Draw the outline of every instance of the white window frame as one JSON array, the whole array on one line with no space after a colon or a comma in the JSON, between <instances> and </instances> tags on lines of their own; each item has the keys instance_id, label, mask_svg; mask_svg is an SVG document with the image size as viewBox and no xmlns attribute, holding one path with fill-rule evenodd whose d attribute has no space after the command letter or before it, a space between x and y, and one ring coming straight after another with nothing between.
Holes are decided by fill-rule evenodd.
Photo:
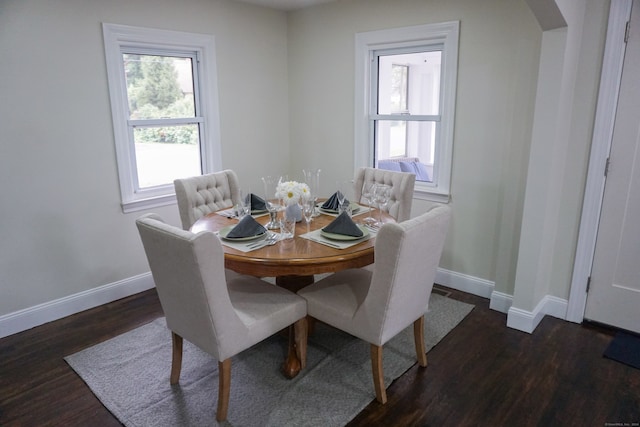
<instances>
[{"instance_id":1,"label":"white window frame","mask_svg":"<svg viewBox=\"0 0 640 427\"><path fill-rule=\"evenodd\" d=\"M374 137L373 126L376 115L372 108L375 103L372 99L372 86L375 73L373 58L374 52L386 49L400 49L421 46L442 45L441 91L439 132L436 132L436 160L433 173L432 182L416 181L414 193L415 198L440 202L449 202L450 196L455 110L459 33L459 20L443 23L429 24L359 33L355 35L355 118L354 167L372 167L374 163Z\"/></svg>"},{"instance_id":2,"label":"white window frame","mask_svg":"<svg viewBox=\"0 0 640 427\"><path fill-rule=\"evenodd\" d=\"M122 209L125 213L153 208L176 203L175 193L173 184L140 189L136 188L136 164L133 138L128 123L129 117L126 81L122 56L123 49L135 48L194 53L198 60L193 64L195 85L198 89L200 136L200 149L202 172L207 173L222 169L220 136L215 43L214 37L210 35L162 30L103 23L103 31L108 81L110 95L115 144L121 195Z\"/></svg>"}]
</instances>

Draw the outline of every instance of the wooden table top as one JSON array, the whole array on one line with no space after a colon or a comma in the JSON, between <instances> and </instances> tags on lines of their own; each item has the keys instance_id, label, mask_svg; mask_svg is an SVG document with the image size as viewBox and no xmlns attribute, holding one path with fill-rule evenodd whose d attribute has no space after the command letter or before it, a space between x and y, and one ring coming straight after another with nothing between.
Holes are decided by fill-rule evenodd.
<instances>
[{"instance_id":1,"label":"wooden table top","mask_svg":"<svg viewBox=\"0 0 640 427\"><path fill-rule=\"evenodd\" d=\"M336 249L299 236L325 226L336 218L331 215L320 214L307 225L304 220L296 224L296 234L294 238L280 241L274 245L248 252L239 251L223 244L225 255L225 267L239 273L262 277L295 276L303 276L340 271L349 268L359 268L373 263L375 237L345 249ZM215 232L223 228L237 223L237 219L231 219L216 213L212 213L201 218L191 227L191 231L195 233L206 230ZM255 219L264 226L268 221L270 216L266 215ZM383 222L396 222L391 216L383 212ZM366 213L354 217L354 221L358 221L367 217ZM375 208L371 215L377 218L379 213Z\"/></svg>"}]
</instances>

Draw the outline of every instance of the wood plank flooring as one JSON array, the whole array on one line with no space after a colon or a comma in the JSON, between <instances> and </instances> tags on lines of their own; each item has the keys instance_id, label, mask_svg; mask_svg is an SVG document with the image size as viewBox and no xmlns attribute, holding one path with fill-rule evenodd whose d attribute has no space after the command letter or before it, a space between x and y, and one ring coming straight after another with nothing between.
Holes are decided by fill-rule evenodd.
<instances>
[{"instance_id":1,"label":"wood plank flooring","mask_svg":"<svg viewBox=\"0 0 640 427\"><path fill-rule=\"evenodd\" d=\"M603 358L602 354L613 335L613 331L593 325L579 325L546 317L532 335L506 328L506 315L488 309L488 300L452 290L452 298L475 304L475 308L468 317L428 354L429 366L425 369L415 366L387 388L388 404L381 405L374 401L348 424L355 426L640 426L640 370ZM0 426L119 426L120 422L108 412L64 361L63 357L142 325L163 314L155 291L151 290L8 337L0 340Z\"/></svg>"}]
</instances>

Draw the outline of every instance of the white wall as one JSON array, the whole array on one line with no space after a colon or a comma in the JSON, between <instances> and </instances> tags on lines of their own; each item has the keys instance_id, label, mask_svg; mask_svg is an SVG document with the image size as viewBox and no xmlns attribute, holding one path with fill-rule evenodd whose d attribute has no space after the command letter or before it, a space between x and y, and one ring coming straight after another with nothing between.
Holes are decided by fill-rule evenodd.
<instances>
[{"instance_id":1,"label":"white wall","mask_svg":"<svg viewBox=\"0 0 640 427\"><path fill-rule=\"evenodd\" d=\"M381 29L460 20L460 37L452 186L453 221L441 264L444 269L492 282L500 280L496 287L512 294L532 123L539 55L542 32L531 11L523 1L482 0L449 1L445 2L368 0L364 1L339 1L289 14L290 105L295 106L290 114L292 168L301 167L312 160L323 167L322 184L327 189L337 179L352 178L354 171L353 137L354 129L354 41L356 33ZM425 212L428 203L414 199L413 215ZM498 261L498 254L507 258L506 262Z\"/></svg>"},{"instance_id":2,"label":"white wall","mask_svg":"<svg viewBox=\"0 0 640 427\"><path fill-rule=\"evenodd\" d=\"M460 20L460 41L452 187L453 220L441 263L440 282L492 296L492 307L507 312L513 301L532 327L543 314L564 315L570 284L603 49L609 1L596 0L450 1L445 2L358 0L347 2L336 2L289 14L290 105L297 106L291 112L292 168L313 159L326 167L324 186L353 175L353 117L354 67L352 56L355 33L380 29L454 20ZM428 203L414 199L413 216L425 211Z\"/></svg>"},{"instance_id":3,"label":"white wall","mask_svg":"<svg viewBox=\"0 0 640 427\"><path fill-rule=\"evenodd\" d=\"M561 318L565 318L576 246L598 89L609 4L598 0L585 1L564 0L556 2L567 23L565 28L544 32L531 152L528 171L521 240L512 308L509 313L508 325L528 331L533 330L545 312Z\"/></svg>"},{"instance_id":4,"label":"white wall","mask_svg":"<svg viewBox=\"0 0 640 427\"><path fill-rule=\"evenodd\" d=\"M225 0L135 0L90 1L82 0L2 0L0 4L0 172L0 316L134 277L149 270L134 223L142 212L123 214L120 207L119 191L101 26L102 22L211 34L215 37L218 66L223 167L235 169L244 184L258 185L262 174L285 170L289 164L286 31L286 13ZM171 223L179 225L178 208L174 205L154 210Z\"/></svg>"},{"instance_id":5,"label":"white wall","mask_svg":"<svg viewBox=\"0 0 640 427\"><path fill-rule=\"evenodd\" d=\"M0 229L0 323L26 310L134 278L149 271L133 221L140 213L121 213L101 28L103 22L214 34L216 41L220 99L223 166L237 171L243 184L260 189L259 176L288 170L290 177L302 179L302 168L322 168L321 189L328 192L336 180L353 177L354 91L354 37L357 32L455 20L461 23L452 187L453 221L441 264L447 281L478 285L503 296L507 305L516 293L519 310L531 311L548 295L567 299L595 103L608 2L599 0L558 0L569 25L570 56L562 55L562 66L571 65L564 92L561 132L554 134L562 144L547 155L562 154L552 165L539 142L545 131L537 95L542 47L547 41L529 5L546 0L450 0L446 1L382 0L337 1L287 14L229 0L115 0L108 2L77 0L12 0L0 2ZM173 224L180 224L175 205L154 210ZM551 188L545 179L531 186L537 175L550 173L560 181ZM413 216L425 211L428 203L415 200ZM539 202L548 215L540 223L536 217ZM533 267L547 256L539 276ZM580 33L575 36L570 25L580 25Z\"/></svg>"}]
</instances>

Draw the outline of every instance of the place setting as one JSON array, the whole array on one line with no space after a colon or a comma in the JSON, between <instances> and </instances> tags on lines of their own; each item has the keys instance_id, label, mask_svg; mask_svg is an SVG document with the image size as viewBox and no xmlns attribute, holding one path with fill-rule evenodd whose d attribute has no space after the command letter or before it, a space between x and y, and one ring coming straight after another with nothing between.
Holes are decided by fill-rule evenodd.
<instances>
[{"instance_id":1,"label":"place setting","mask_svg":"<svg viewBox=\"0 0 640 427\"><path fill-rule=\"evenodd\" d=\"M358 215L367 212L366 207L362 207L357 203L348 201L341 191L337 191L324 202L316 205L320 213L336 217L340 214L340 206L347 206L343 209L349 211L353 215Z\"/></svg>"},{"instance_id":2,"label":"place setting","mask_svg":"<svg viewBox=\"0 0 640 427\"><path fill-rule=\"evenodd\" d=\"M324 227L301 235L300 237L338 249L344 249L360 243L367 240L372 237L375 237L376 231L370 229L363 224L356 224L347 211L343 211L330 223Z\"/></svg>"},{"instance_id":3,"label":"place setting","mask_svg":"<svg viewBox=\"0 0 640 427\"><path fill-rule=\"evenodd\" d=\"M245 215L249 214L255 218L261 217L269 214L265 200L256 194L250 192L245 195L244 196L241 191L241 199L242 203L239 203L229 208L217 211L216 214L233 219L240 219Z\"/></svg>"},{"instance_id":4,"label":"place setting","mask_svg":"<svg viewBox=\"0 0 640 427\"><path fill-rule=\"evenodd\" d=\"M244 215L237 224L221 228L217 233L223 244L234 249L244 252L248 252L268 246L273 245L280 240L280 234L269 231L262 225L257 222L253 216L249 215Z\"/></svg>"}]
</instances>

